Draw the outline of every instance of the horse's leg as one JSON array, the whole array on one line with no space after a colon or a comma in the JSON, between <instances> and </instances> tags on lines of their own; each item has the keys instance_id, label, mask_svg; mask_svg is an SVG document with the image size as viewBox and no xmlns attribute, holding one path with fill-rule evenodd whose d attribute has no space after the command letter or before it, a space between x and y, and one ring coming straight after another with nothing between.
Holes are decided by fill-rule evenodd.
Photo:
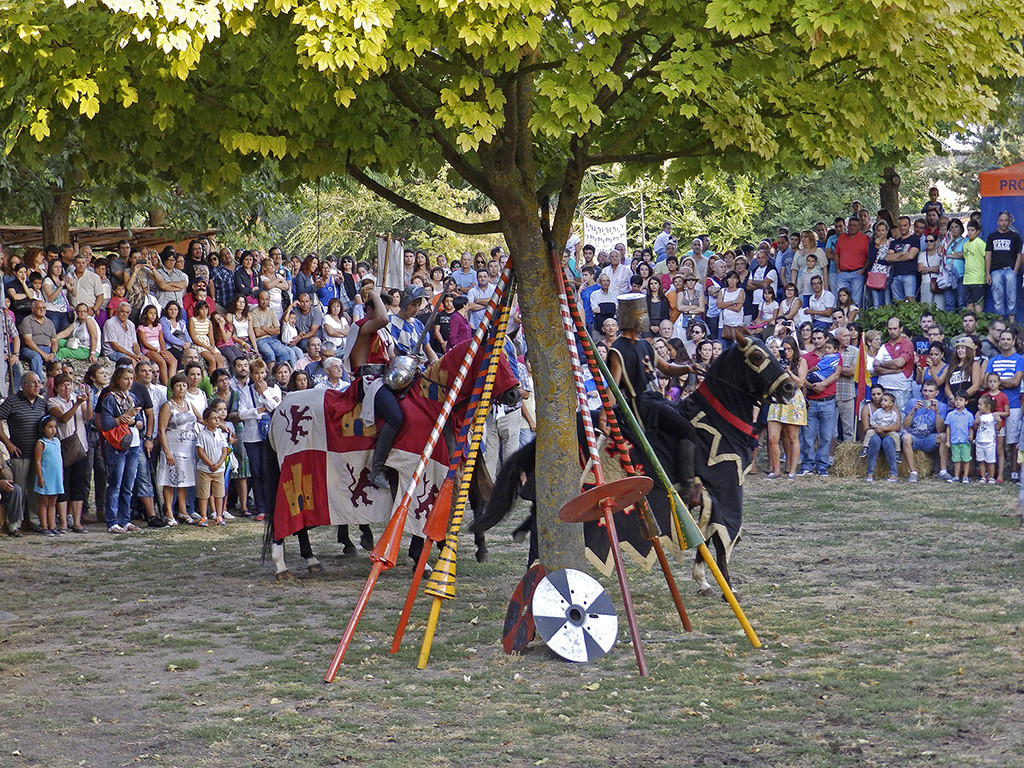
<instances>
[{"instance_id":1,"label":"horse's leg","mask_svg":"<svg viewBox=\"0 0 1024 768\"><path fill-rule=\"evenodd\" d=\"M360 542L360 546L366 551L372 551L375 544L375 539L370 526L366 524L359 525L359 528L361 533Z\"/></svg>"},{"instance_id":2,"label":"horse's leg","mask_svg":"<svg viewBox=\"0 0 1024 768\"><path fill-rule=\"evenodd\" d=\"M697 582L698 586L697 594L701 596L708 597L713 595L714 591L707 578L707 573L703 559L699 551L696 553L693 569L693 579Z\"/></svg>"},{"instance_id":3,"label":"horse's leg","mask_svg":"<svg viewBox=\"0 0 1024 768\"><path fill-rule=\"evenodd\" d=\"M271 554L276 570L275 577L278 581L294 578L286 565L285 558L284 539L274 540L271 546Z\"/></svg>"},{"instance_id":4,"label":"horse's leg","mask_svg":"<svg viewBox=\"0 0 1024 768\"><path fill-rule=\"evenodd\" d=\"M408 551L408 555L412 562L414 569L418 562L425 543L424 537L417 535L413 535L410 540ZM433 571L432 567L427 562L424 569L424 575L429 576Z\"/></svg>"},{"instance_id":5,"label":"horse's leg","mask_svg":"<svg viewBox=\"0 0 1024 768\"><path fill-rule=\"evenodd\" d=\"M319 573L323 571L320 561L313 555L308 532L308 528L304 528L298 532L297 535L300 547L300 554L306 562L307 570L311 573Z\"/></svg>"},{"instance_id":6,"label":"horse's leg","mask_svg":"<svg viewBox=\"0 0 1024 768\"><path fill-rule=\"evenodd\" d=\"M716 561L721 572L725 580L733 594L738 597L739 591L733 587L729 573L727 552L725 544L720 535L716 533L713 537L716 555ZM723 594L723 600L725 599Z\"/></svg>"},{"instance_id":7,"label":"horse's leg","mask_svg":"<svg viewBox=\"0 0 1024 768\"><path fill-rule=\"evenodd\" d=\"M535 517L531 514L513 531L512 536L513 541L517 543L523 542L531 532L535 525Z\"/></svg>"},{"instance_id":8,"label":"horse's leg","mask_svg":"<svg viewBox=\"0 0 1024 768\"><path fill-rule=\"evenodd\" d=\"M476 548L476 560L479 562L485 562L489 560L489 553L485 539L485 532L474 533L474 541Z\"/></svg>"},{"instance_id":9,"label":"horse's leg","mask_svg":"<svg viewBox=\"0 0 1024 768\"><path fill-rule=\"evenodd\" d=\"M539 543L535 509L523 524L525 525L529 524L530 542L528 560L528 568L539 560Z\"/></svg>"},{"instance_id":10,"label":"horse's leg","mask_svg":"<svg viewBox=\"0 0 1024 768\"><path fill-rule=\"evenodd\" d=\"M355 546L351 540L349 534L349 525L337 525L337 540L339 544L343 544L343 556L348 557L353 556L356 552Z\"/></svg>"}]
</instances>

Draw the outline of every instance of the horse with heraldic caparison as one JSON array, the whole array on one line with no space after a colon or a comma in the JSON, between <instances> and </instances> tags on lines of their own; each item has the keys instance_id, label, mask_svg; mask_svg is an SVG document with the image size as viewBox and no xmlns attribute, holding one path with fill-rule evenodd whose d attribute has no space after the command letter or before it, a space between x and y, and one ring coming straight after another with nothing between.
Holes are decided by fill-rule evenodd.
<instances>
[{"instance_id":1,"label":"horse with heraldic caparison","mask_svg":"<svg viewBox=\"0 0 1024 768\"><path fill-rule=\"evenodd\" d=\"M399 401L405 418L385 464L391 488L379 489L369 481L376 437L383 420L367 425L361 418L358 380L342 392L317 389L288 393L271 418L269 440L278 457L279 477L267 480L276 483L277 491L274 513L267 516L263 551L272 557L279 580L291 576L285 561L284 539L295 534L307 569L315 574L323 567L312 551L308 530L323 525L339 525L339 541L346 545L345 555L355 551L347 535L347 525L359 525L362 531L361 544L366 550L374 547L369 525L386 524L396 509L425 448L430 433L440 415L444 401L471 344L467 341L452 349L418 375ZM437 440L415 489L406 528L412 536L409 553L415 560L423 543L422 528L449 468L454 431L464 417L476 376L465 377L445 428L443 440ZM495 398L518 390L518 382L507 359L502 355L494 381ZM469 367L474 372L487 362L480 349Z\"/></svg>"},{"instance_id":2,"label":"horse with heraldic caparison","mask_svg":"<svg viewBox=\"0 0 1024 768\"><path fill-rule=\"evenodd\" d=\"M680 497L687 504L706 541L714 546L717 564L728 581L730 554L742 535L743 484L755 444L754 407L767 407L768 402L789 402L797 391L784 366L772 355L761 340L739 333L735 342L710 365L696 391L675 406L688 424L684 435L656 428L644 432ZM536 446L531 442L505 460L496 477L487 507L469 528L475 532L487 531L511 512L516 496L535 503ZM630 509L614 514L617 533L624 551L647 569L657 562L653 545L645 538L639 515ZM660 528L662 545L681 554L685 544L678 539L668 493L657 481L646 500ZM583 524L587 559L607 576L614 571L607 535L597 521ZM641 473L656 478L655 470L621 417L618 421L631 448L629 454L633 466ZM608 445L602 446L602 461L606 481L623 476L623 470ZM703 561L697 556L693 571L699 594L707 596L715 592L707 578ZM531 535L530 563L538 558L533 515L514 532L518 541L528 531ZM581 469L589 456L581 434L580 447Z\"/></svg>"}]
</instances>

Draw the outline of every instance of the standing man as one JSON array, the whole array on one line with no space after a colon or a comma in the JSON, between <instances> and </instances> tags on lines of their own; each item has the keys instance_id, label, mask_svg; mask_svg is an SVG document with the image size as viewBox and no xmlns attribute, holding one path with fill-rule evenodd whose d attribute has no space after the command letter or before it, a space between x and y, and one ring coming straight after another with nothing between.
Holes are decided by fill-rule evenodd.
<instances>
[{"instance_id":1,"label":"standing man","mask_svg":"<svg viewBox=\"0 0 1024 768\"><path fill-rule=\"evenodd\" d=\"M860 222L856 216L851 216L848 221L845 233L837 235L835 246L836 261L838 270L835 291L844 286L849 289L853 301L858 307L862 306L870 240L866 234L860 231Z\"/></svg>"},{"instance_id":2,"label":"standing man","mask_svg":"<svg viewBox=\"0 0 1024 768\"><path fill-rule=\"evenodd\" d=\"M104 297L102 284L98 275L88 269L89 263L89 257L81 251L74 259L74 268L65 275L65 284L73 307L82 302L88 306L93 317L97 315L102 306Z\"/></svg>"},{"instance_id":3,"label":"standing man","mask_svg":"<svg viewBox=\"0 0 1024 768\"><path fill-rule=\"evenodd\" d=\"M416 285L411 285L403 291L399 300L398 312L390 316L388 328L395 345L396 353L403 355L412 355L424 331L424 323L415 316L421 312L426 301L424 289ZM430 345L424 344L423 349L429 362L435 362L437 357ZM486 270L480 270L481 274L486 275Z\"/></svg>"},{"instance_id":4,"label":"standing man","mask_svg":"<svg viewBox=\"0 0 1024 768\"><path fill-rule=\"evenodd\" d=\"M461 269L453 272L451 276L455 282L458 294L465 296L476 283L476 276L472 268L473 264L473 256L467 251L462 254L460 262Z\"/></svg>"},{"instance_id":5,"label":"standing man","mask_svg":"<svg viewBox=\"0 0 1024 768\"><path fill-rule=\"evenodd\" d=\"M153 275L156 289L154 295L161 307L166 306L169 302L174 301L181 305L184 293L188 285L188 277L183 271L176 269L177 255L172 246L168 246L162 253L162 268L155 270Z\"/></svg>"},{"instance_id":6,"label":"standing man","mask_svg":"<svg viewBox=\"0 0 1024 768\"><path fill-rule=\"evenodd\" d=\"M910 339L905 336L902 321L897 317L890 317L887 323L888 342L883 346L889 359L884 361L876 359L873 364L874 373L878 376L878 382L894 396L898 410L902 413L910 397L912 377L914 373L915 361L914 349Z\"/></svg>"},{"instance_id":7,"label":"standing man","mask_svg":"<svg viewBox=\"0 0 1024 768\"><path fill-rule=\"evenodd\" d=\"M1009 455L1008 465L1011 469L1010 479L1015 482L1019 479L1017 455L1021 422L1021 405L1020 386L1024 376L1024 357L1016 353L1014 347L1014 334L1005 328L998 335L998 353L989 360L986 372L998 374L1000 381L1000 388L1006 396L1009 404L1009 415L1005 422L1005 448ZM997 478L1000 482L1003 478Z\"/></svg>"},{"instance_id":8,"label":"standing man","mask_svg":"<svg viewBox=\"0 0 1024 768\"><path fill-rule=\"evenodd\" d=\"M35 372L26 372L21 379L21 390L10 396L0 404L0 421L6 426L6 430L0 432L0 440L11 456L10 461L14 484L22 489L24 498L24 512L30 521L38 513L38 497L34 469L34 452L36 443L42 435L41 421L47 414L46 400L42 395L42 380Z\"/></svg>"},{"instance_id":9,"label":"standing man","mask_svg":"<svg viewBox=\"0 0 1024 768\"><path fill-rule=\"evenodd\" d=\"M763 302L763 290L767 287L775 288L778 278L778 274L770 260L768 251L764 248L759 248L756 254L756 259L748 279L748 285L754 288L752 300L757 310L755 317L759 316L761 306Z\"/></svg>"},{"instance_id":10,"label":"standing man","mask_svg":"<svg viewBox=\"0 0 1024 768\"><path fill-rule=\"evenodd\" d=\"M885 261L891 264L890 279L893 302L915 300L917 289L917 261L921 245L921 237L912 232L911 221L908 216L901 216L898 221L898 236L893 240Z\"/></svg>"},{"instance_id":11,"label":"standing man","mask_svg":"<svg viewBox=\"0 0 1024 768\"><path fill-rule=\"evenodd\" d=\"M986 284L991 286L994 312L1010 320L1014 320L1016 315L1017 293L1016 278L1020 271L1022 259L1022 240L1019 234L1009 229L1011 221L1009 213L1005 211L999 214L997 221L997 230L989 234L986 242L985 261Z\"/></svg>"},{"instance_id":12,"label":"standing man","mask_svg":"<svg viewBox=\"0 0 1024 768\"><path fill-rule=\"evenodd\" d=\"M840 364L840 373L836 383L837 427L834 439L839 440L839 428L841 424L843 442L856 441L857 404L856 400L857 388L854 378L856 371L859 348L850 345L851 335L848 327L837 327L833 334L839 344Z\"/></svg>"},{"instance_id":13,"label":"standing man","mask_svg":"<svg viewBox=\"0 0 1024 768\"><path fill-rule=\"evenodd\" d=\"M807 424L800 431L802 469L799 475L804 476L815 474L828 476L829 455L836 424L836 382L841 372L841 366L836 366L835 370L826 378L819 382L814 382L806 384L806 396L808 407ZM813 349L804 356L809 369L814 368L825 354L825 343L829 337L825 330L815 328L811 337Z\"/></svg>"},{"instance_id":14,"label":"standing man","mask_svg":"<svg viewBox=\"0 0 1024 768\"><path fill-rule=\"evenodd\" d=\"M666 252L666 246L672 238L672 223L666 220L663 224L662 230L654 240L653 249L657 261L661 261L665 258Z\"/></svg>"},{"instance_id":15,"label":"standing man","mask_svg":"<svg viewBox=\"0 0 1024 768\"><path fill-rule=\"evenodd\" d=\"M632 271L629 267L622 263L622 253L617 249L613 249L609 255L610 261L609 265L603 269L601 274L609 276L610 284L609 292L617 298L622 295L630 292L630 280L632 276Z\"/></svg>"},{"instance_id":16,"label":"standing man","mask_svg":"<svg viewBox=\"0 0 1024 768\"><path fill-rule=\"evenodd\" d=\"M477 284L467 292L470 313L469 320L471 327L475 330L481 323L487 306L495 290L495 286L490 280L490 272L485 269L479 269L477 273Z\"/></svg>"},{"instance_id":17,"label":"standing man","mask_svg":"<svg viewBox=\"0 0 1024 768\"><path fill-rule=\"evenodd\" d=\"M212 292L215 297L215 309L223 315L234 311L234 299L237 292L235 281L235 261L233 252L227 248L223 248L218 255L219 265L211 268L211 278Z\"/></svg>"}]
</instances>

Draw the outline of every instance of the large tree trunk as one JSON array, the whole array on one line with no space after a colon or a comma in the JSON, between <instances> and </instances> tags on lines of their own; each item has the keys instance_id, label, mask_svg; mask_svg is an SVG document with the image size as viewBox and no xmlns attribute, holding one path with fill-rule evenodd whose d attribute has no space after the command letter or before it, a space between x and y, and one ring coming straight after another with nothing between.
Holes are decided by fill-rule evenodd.
<instances>
[{"instance_id":1,"label":"large tree trunk","mask_svg":"<svg viewBox=\"0 0 1024 768\"><path fill-rule=\"evenodd\" d=\"M162 227L166 226L168 218L167 210L161 207L157 206L150 209L147 213L147 226L152 227Z\"/></svg>"},{"instance_id":2,"label":"large tree trunk","mask_svg":"<svg viewBox=\"0 0 1024 768\"><path fill-rule=\"evenodd\" d=\"M879 186L880 202L881 208L887 209L895 220L900 214L899 189L901 183L901 179L892 165L888 165L883 168L882 175L882 181Z\"/></svg>"},{"instance_id":3,"label":"large tree trunk","mask_svg":"<svg viewBox=\"0 0 1024 768\"><path fill-rule=\"evenodd\" d=\"M40 213L44 246L52 244L59 245L70 242L70 213L73 195L60 188L54 187L49 189L50 197L43 205Z\"/></svg>"},{"instance_id":4,"label":"large tree trunk","mask_svg":"<svg viewBox=\"0 0 1024 768\"><path fill-rule=\"evenodd\" d=\"M537 519L541 561L548 570L563 568L581 568L583 564L582 527L578 524L563 523L557 517L558 510L578 493L579 466L576 421L577 400L572 378L570 357L560 319L555 277L552 264L543 240L536 204L531 201L516 201L515 211L501 210L505 221L505 235L516 272L518 293L533 371L537 418Z\"/></svg>"}]
</instances>

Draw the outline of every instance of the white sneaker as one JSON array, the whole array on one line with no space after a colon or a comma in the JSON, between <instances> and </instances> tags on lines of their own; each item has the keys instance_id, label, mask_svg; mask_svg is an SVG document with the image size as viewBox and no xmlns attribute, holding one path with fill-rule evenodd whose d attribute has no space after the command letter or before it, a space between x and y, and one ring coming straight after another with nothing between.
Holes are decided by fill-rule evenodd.
<instances>
[{"instance_id":1,"label":"white sneaker","mask_svg":"<svg viewBox=\"0 0 1024 768\"><path fill-rule=\"evenodd\" d=\"M122 534L126 532L124 528L117 524L115 524L107 528L107 533L118 534Z\"/></svg>"},{"instance_id":2,"label":"white sneaker","mask_svg":"<svg viewBox=\"0 0 1024 768\"><path fill-rule=\"evenodd\" d=\"M970 482L971 482L969 477L966 476L962 478L961 482L964 484L970 484Z\"/></svg>"},{"instance_id":3,"label":"white sneaker","mask_svg":"<svg viewBox=\"0 0 1024 768\"><path fill-rule=\"evenodd\" d=\"M949 477L947 480L948 483L957 483L961 482L961 481L954 477ZM963 479L966 480L966 478Z\"/></svg>"},{"instance_id":4,"label":"white sneaker","mask_svg":"<svg viewBox=\"0 0 1024 768\"><path fill-rule=\"evenodd\" d=\"M913 483L918 483L919 475L917 471L913 471L909 473L908 482Z\"/></svg>"},{"instance_id":5,"label":"white sneaker","mask_svg":"<svg viewBox=\"0 0 1024 768\"><path fill-rule=\"evenodd\" d=\"M943 469L938 473L938 477L942 479L948 480L952 477L947 469Z\"/></svg>"},{"instance_id":6,"label":"white sneaker","mask_svg":"<svg viewBox=\"0 0 1024 768\"><path fill-rule=\"evenodd\" d=\"M1011 481L1016 482L1019 480L1019 472L1015 471L1011 473Z\"/></svg>"},{"instance_id":7,"label":"white sneaker","mask_svg":"<svg viewBox=\"0 0 1024 768\"><path fill-rule=\"evenodd\" d=\"M234 520L235 518L236 517L229 512L225 511L222 516L223 519L227 521L228 520Z\"/></svg>"}]
</instances>

